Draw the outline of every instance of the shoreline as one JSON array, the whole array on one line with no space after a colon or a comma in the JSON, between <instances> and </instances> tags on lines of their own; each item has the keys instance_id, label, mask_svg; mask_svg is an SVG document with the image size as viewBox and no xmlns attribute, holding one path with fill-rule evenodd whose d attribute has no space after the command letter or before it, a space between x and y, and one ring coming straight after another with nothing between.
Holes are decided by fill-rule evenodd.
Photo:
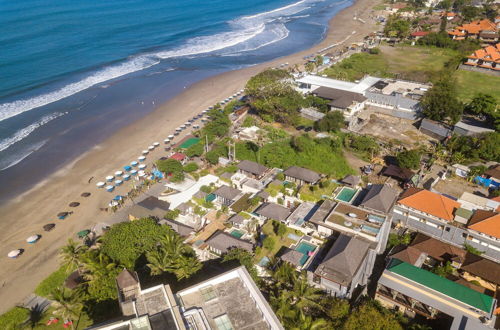
<instances>
[{"instance_id":1,"label":"shoreline","mask_svg":"<svg viewBox=\"0 0 500 330\"><path fill-rule=\"evenodd\" d=\"M360 41L368 34L376 30L375 22L368 17L378 0L356 0L352 5L342 10L330 19L328 32L322 41L310 49L246 68L227 72L199 81L140 119L123 128L104 141L68 163L55 173L43 180L27 191L0 207L4 229L0 234L2 245L0 261L0 290L2 299L0 303L0 314L21 301L34 290L38 283L56 269L58 262L58 249L66 243L68 237L76 238L75 234L80 230L90 228L92 224L106 221L111 215L100 211L100 207L105 207L113 195L96 188L95 183L118 170L139 156L142 150L155 141L162 142L175 128L203 110L243 88L248 78L267 68L287 62L291 65L304 63L303 57L344 40L348 36L347 42L351 43ZM73 201L82 203L67 220L56 220L56 213L63 211L70 211L67 205ZM24 254L18 259L9 259L5 256L11 249L24 248ZM25 242L26 237L35 234L44 235L36 245L30 245ZM43 232L41 227L48 222L56 222L56 228L50 232ZM163 148L158 148L148 155L148 161L158 159ZM122 193L129 189L127 183L116 189L116 193ZM81 192L92 192L91 196L87 198L80 197ZM364 19L366 23L353 19L354 16ZM346 46L342 44L328 50ZM92 181L88 183L90 177L95 177Z\"/></svg>"}]
</instances>

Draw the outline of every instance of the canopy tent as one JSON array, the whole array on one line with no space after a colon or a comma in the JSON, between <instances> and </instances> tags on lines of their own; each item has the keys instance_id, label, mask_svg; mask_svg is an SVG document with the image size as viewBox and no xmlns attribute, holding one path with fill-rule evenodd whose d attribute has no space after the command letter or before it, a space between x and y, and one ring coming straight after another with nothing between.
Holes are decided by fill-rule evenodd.
<instances>
[{"instance_id":1,"label":"canopy tent","mask_svg":"<svg viewBox=\"0 0 500 330\"><path fill-rule=\"evenodd\" d=\"M49 223L43 226L43 230L48 232L55 228L56 225L53 223Z\"/></svg>"}]
</instances>

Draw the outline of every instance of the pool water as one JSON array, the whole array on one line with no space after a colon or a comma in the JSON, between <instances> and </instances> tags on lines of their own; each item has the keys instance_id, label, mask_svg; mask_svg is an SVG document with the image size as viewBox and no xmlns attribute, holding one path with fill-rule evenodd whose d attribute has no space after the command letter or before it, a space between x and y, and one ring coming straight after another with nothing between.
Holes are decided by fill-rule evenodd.
<instances>
[{"instance_id":1,"label":"pool water","mask_svg":"<svg viewBox=\"0 0 500 330\"><path fill-rule=\"evenodd\" d=\"M234 237L238 238L238 239L242 237L244 234L244 232L237 230L233 230L230 234Z\"/></svg>"},{"instance_id":2,"label":"pool water","mask_svg":"<svg viewBox=\"0 0 500 330\"><path fill-rule=\"evenodd\" d=\"M315 250L316 248L316 246L304 242L300 242L295 249L295 250L300 252L304 254L300 260L299 262L301 266L305 266L304 265L307 261L309 258L309 257L308 253Z\"/></svg>"},{"instance_id":3,"label":"pool water","mask_svg":"<svg viewBox=\"0 0 500 330\"><path fill-rule=\"evenodd\" d=\"M337 194L336 199L340 200L344 202L349 203L352 199L358 190L346 187L343 187L339 193Z\"/></svg>"}]
</instances>

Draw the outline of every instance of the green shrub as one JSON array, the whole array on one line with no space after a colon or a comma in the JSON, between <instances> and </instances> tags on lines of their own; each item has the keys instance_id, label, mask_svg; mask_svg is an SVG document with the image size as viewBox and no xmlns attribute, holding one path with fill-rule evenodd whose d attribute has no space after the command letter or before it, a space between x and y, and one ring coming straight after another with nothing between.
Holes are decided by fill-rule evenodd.
<instances>
[{"instance_id":1,"label":"green shrub","mask_svg":"<svg viewBox=\"0 0 500 330\"><path fill-rule=\"evenodd\" d=\"M29 311L27 309L19 307L15 307L0 315L0 329L4 329L8 330L17 328L21 324L28 319L29 315Z\"/></svg>"},{"instance_id":2,"label":"green shrub","mask_svg":"<svg viewBox=\"0 0 500 330\"><path fill-rule=\"evenodd\" d=\"M64 283L67 277L72 273L74 269L69 269L69 270L65 267L61 267L46 278L37 286L35 290L35 294L45 297L49 297L56 288L61 287Z\"/></svg>"}]
</instances>

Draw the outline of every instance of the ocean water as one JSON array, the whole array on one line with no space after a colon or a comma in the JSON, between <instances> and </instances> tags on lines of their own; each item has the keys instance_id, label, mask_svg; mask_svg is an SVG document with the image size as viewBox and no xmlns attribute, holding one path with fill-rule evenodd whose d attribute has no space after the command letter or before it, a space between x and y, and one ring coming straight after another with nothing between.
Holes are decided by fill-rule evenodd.
<instances>
[{"instance_id":1,"label":"ocean water","mask_svg":"<svg viewBox=\"0 0 500 330\"><path fill-rule=\"evenodd\" d=\"M155 0L107 0L99 1L77 0L26 0L22 1L0 1L1 48L0 57L0 192L0 203L37 183L45 176L109 136L118 129L143 116L193 83L218 73L253 65L308 48L322 40L327 30L329 20L335 13L351 4L351 0L248 0L244 1L216 0Z\"/></svg>"}]
</instances>

